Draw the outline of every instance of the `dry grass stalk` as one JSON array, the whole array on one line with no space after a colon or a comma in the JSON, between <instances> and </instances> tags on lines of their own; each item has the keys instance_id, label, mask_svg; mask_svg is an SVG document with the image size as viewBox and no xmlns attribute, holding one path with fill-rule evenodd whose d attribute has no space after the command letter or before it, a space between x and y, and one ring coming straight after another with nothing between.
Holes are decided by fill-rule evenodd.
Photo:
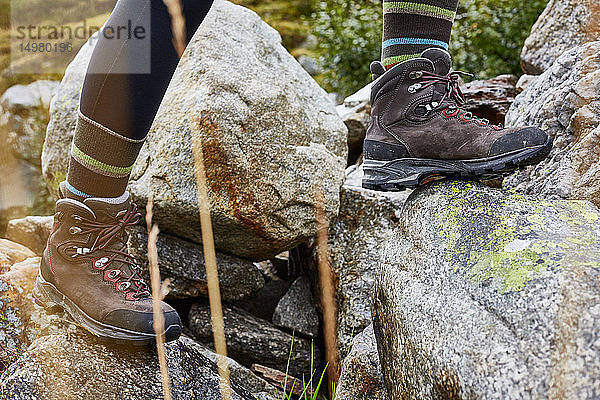
<instances>
[{"instance_id":1,"label":"dry grass stalk","mask_svg":"<svg viewBox=\"0 0 600 400\"><path fill-rule=\"evenodd\" d=\"M198 206L200 213L201 230L206 270L208 291L214 342L217 355L221 395L223 400L231 400L231 394L229 366L227 360L227 352L224 328L224 323L221 298L216 256L210 211L205 167L201 139L194 136L192 138L192 148L195 166L195 176L198 195Z\"/></svg>"},{"instance_id":2,"label":"dry grass stalk","mask_svg":"<svg viewBox=\"0 0 600 400\"><path fill-rule=\"evenodd\" d=\"M323 324L326 359L329 365L328 372L329 388L332 393L335 386L336 388L339 377L339 362L337 348L337 310L334 283L334 279L329 261L328 240L328 232L329 226L324 207L324 200L323 195L319 187L315 187L315 197L316 203L315 208L317 228L318 262L319 277L321 289L321 300L323 311Z\"/></svg>"},{"instance_id":3,"label":"dry grass stalk","mask_svg":"<svg viewBox=\"0 0 600 400\"><path fill-rule=\"evenodd\" d=\"M171 18L172 31L173 37L173 44L177 53L180 59L186 47L186 34L185 19L183 15L181 0L163 0L164 4L166 5Z\"/></svg>"},{"instance_id":4,"label":"dry grass stalk","mask_svg":"<svg viewBox=\"0 0 600 400\"><path fill-rule=\"evenodd\" d=\"M159 231L158 226L152 224L152 214L153 204L152 199L149 199L146 209L146 221L148 229L148 255L151 285L153 306L153 326L156 336L156 343L162 383L163 395L165 400L172 400L170 382L165 347L164 324L165 326L164 316L161 307L161 302L164 297L163 291L161 286L160 273L158 265L158 254L156 245Z\"/></svg>"}]
</instances>

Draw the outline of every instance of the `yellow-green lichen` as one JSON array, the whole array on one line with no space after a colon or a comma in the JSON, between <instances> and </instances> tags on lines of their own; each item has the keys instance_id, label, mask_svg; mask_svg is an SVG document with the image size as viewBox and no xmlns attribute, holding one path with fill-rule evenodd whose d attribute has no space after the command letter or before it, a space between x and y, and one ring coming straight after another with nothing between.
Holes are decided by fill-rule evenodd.
<instances>
[{"instance_id":1,"label":"yellow-green lichen","mask_svg":"<svg viewBox=\"0 0 600 400\"><path fill-rule=\"evenodd\" d=\"M462 184L452 183L446 193L448 207L438 212L437 226L444 242L446 250L445 259L454 267L454 271L464 270L468 279L475 284L492 279L496 280L501 293L521 290L533 279L564 265L589 264L589 259L600 258L600 239L594 237L593 224L598 222L599 216L584 202L559 201L554 203L533 201L519 195L512 195L504 198L473 192L473 184ZM555 226L559 219L565 221L567 226Z\"/></svg>"}]
</instances>

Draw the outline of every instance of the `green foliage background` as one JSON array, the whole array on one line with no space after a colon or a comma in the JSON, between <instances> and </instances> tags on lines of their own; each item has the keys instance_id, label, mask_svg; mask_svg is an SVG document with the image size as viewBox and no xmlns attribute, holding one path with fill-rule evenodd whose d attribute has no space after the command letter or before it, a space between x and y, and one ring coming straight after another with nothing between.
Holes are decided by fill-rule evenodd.
<instances>
[{"instance_id":1,"label":"green foliage background","mask_svg":"<svg viewBox=\"0 0 600 400\"><path fill-rule=\"evenodd\" d=\"M528 35L533 24L547 3L547 0L530 0L524 3L520 0L460 0L451 40L450 51L454 58L454 69L475 73L475 79L483 79L506 73L520 75L519 55L524 41ZM380 58L382 21L381 0L315 0L312 22L314 34L319 38L319 46L317 50L325 72L318 78L326 89L338 92L345 96L357 90L369 81L369 63Z\"/></svg>"}]
</instances>

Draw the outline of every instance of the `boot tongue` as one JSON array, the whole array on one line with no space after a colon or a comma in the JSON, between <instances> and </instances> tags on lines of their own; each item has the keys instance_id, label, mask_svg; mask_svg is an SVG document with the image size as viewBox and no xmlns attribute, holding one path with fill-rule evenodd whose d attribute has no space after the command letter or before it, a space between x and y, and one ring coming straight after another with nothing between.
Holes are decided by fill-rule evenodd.
<instances>
[{"instance_id":1,"label":"boot tongue","mask_svg":"<svg viewBox=\"0 0 600 400\"><path fill-rule=\"evenodd\" d=\"M434 64L434 73L438 75L445 76L450 72L451 64L451 57L448 52L440 48L430 48L425 50L421 53L421 57L428 59ZM432 102L440 102L444 96L447 89L446 84L442 82L433 85L434 89L432 100Z\"/></svg>"},{"instance_id":2,"label":"boot tongue","mask_svg":"<svg viewBox=\"0 0 600 400\"><path fill-rule=\"evenodd\" d=\"M450 72L451 64L451 58L450 54L446 51L440 48L430 48L425 50L421 53L421 57L431 60L434 65L435 71L436 74L445 76Z\"/></svg>"}]
</instances>

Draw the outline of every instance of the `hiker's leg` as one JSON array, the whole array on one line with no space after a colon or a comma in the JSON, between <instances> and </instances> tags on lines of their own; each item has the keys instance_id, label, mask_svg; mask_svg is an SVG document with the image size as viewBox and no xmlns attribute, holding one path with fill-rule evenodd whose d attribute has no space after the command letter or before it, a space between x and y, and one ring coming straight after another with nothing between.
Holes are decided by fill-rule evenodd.
<instances>
[{"instance_id":1,"label":"hiker's leg","mask_svg":"<svg viewBox=\"0 0 600 400\"><path fill-rule=\"evenodd\" d=\"M102 37L93 52L81 95L80 110L71 155L67 180L59 184L60 198L57 202L53 229L44 251L34 292L35 299L48 308L62 307L75 320L95 335L121 342L150 343L155 340L152 299L135 259L128 253L126 227L138 223L141 216L125 190L130 171L178 62L178 56L173 46L170 17L162 0L122 0L117 5L106 26L127 27L130 19L134 24L146 6L151 8L150 54L134 40L117 43ZM210 8L210 1L183 0L188 41ZM162 301L161 307L164 317L164 333L166 341L175 340L181 334L182 324L176 310ZM150 56L150 74L127 73L127 67L137 62L143 62Z\"/></svg>"},{"instance_id":2,"label":"hiker's leg","mask_svg":"<svg viewBox=\"0 0 600 400\"><path fill-rule=\"evenodd\" d=\"M108 20L107 26L127 26L129 21L135 22L143 12L148 12L142 7L149 7L151 19L150 38L150 54L141 54L148 51L135 46L136 41L128 41L125 47L113 40L100 37L92 55L82 90L80 105L81 114L78 119L67 178L68 195L74 195L79 198L92 196L99 197L116 197L122 194L126 187L130 171L158 109L178 62L178 56L174 47L170 15L162 0L138 0L130 1L120 0ZM185 18L187 41L189 41L209 10L213 0L183 0L183 14ZM145 61L150 57L150 73L145 74L131 73L111 73L111 71L127 71L129 65Z\"/></svg>"}]
</instances>

